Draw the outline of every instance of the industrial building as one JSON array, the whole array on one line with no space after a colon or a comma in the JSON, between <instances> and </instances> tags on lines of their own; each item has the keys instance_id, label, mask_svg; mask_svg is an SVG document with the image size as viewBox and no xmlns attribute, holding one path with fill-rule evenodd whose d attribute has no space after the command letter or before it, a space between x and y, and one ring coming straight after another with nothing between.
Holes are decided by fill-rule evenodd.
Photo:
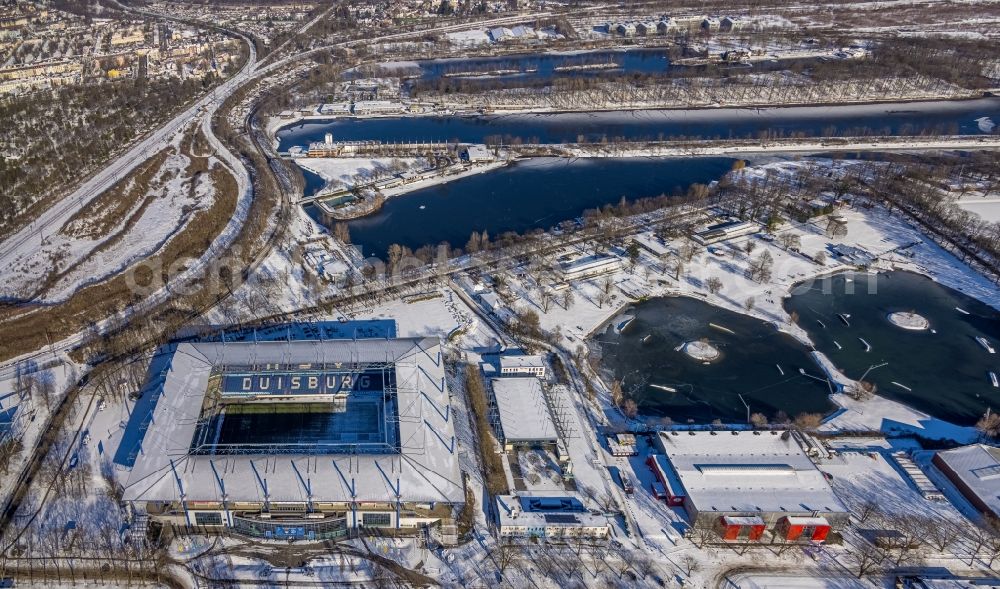
<instances>
[{"instance_id":1,"label":"industrial building","mask_svg":"<svg viewBox=\"0 0 1000 589\"><path fill-rule=\"evenodd\" d=\"M610 534L610 526L607 517L589 511L578 494L549 492L541 493L523 492L518 495L503 495L497 497L500 534L500 538L534 538L555 541L569 539L607 539Z\"/></svg>"},{"instance_id":2,"label":"industrial building","mask_svg":"<svg viewBox=\"0 0 1000 589\"><path fill-rule=\"evenodd\" d=\"M823 540L830 531L847 523L848 510L835 494L821 473L789 432L773 431L664 431L657 434L656 443L663 456L653 456L651 464L669 503L683 506L692 524L699 527L715 527L725 539L756 539L766 528L772 528L777 537L787 540Z\"/></svg>"},{"instance_id":3,"label":"industrial building","mask_svg":"<svg viewBox=\"0 0 1000 589\"><path fill-rule=\"evenodd\" d=\"M931 461L949 480L969 502L981 512L996 517L1000 516L1000 448L981 444L975 444L949 450L937 452Z\"/></svg>"},{"instance_id":4,"label":"industrial building","mask_svg":"<svg viewBox=\"0 0 1000 589\"><path fill-rule=\"evenodd\" d=\"M509 451L518 446L557 446L559 441L558 433L546 402L541 382L538 378L531 376L495 378L490 381L495 408L495 423L498 435L505 450Z\"/></svg>"},{"instance_id":5,"label":"industrial building","mask_svg":"<svg viewBox=\"0 0 1000 589\"><path fill-rule=\"evenodd\" d=\"M130 438L114 456L124 500L154 520L181 526L226 527L248 536L279 539L325 539L346 536L355 528L416 528L439 523L451 525L453 510L465 501L440 342L437 338L393 338L388 333L368 339L321 339L331 331L306 326L296 326L296 334L314 338L279 341L196 341L173 344L160 351L151 364L147 383L125 431Z\"/></svg>"}]
</instances>

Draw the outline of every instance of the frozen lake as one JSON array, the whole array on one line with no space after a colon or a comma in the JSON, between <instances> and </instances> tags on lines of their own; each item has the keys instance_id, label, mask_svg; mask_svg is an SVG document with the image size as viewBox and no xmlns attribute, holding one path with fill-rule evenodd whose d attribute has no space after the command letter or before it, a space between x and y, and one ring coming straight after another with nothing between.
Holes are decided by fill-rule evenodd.
<instances>
[{"instance_id":1,"label":"frozen lake","mask_svg":"<svg viewBox=\"0 0 1000 589\"><path fill-rule=\"evenodd\" d=\"M987 374L992 370L1000 376L1000 355L989 353L975 338L984 337L996 349L1000 349L1000 312L960 292L943 286L923 276L904 272L892 272L880 274L845 274L805 287L785 301L786 311L799 313L799 323L807 332L819 351L825 354L850 378L857 379L872 365L887 364L871 371L865 379L878 385L878 393L936 417L962 425L971 425L991 406L995 411L1000 405L1000 388L993 387ZM913 311L929 320L930 329L923 331L900 329L889 322L888 314L899 311ZM848 326L839 316L846 315Z\"/></svg>"},{"instance_id":2,"label":"frozen lake","mask_svg":"<svg viewBox=\"0 0 1000 589\"><path fill-rule=\"evenodd\" d=\"M746 421L746 409L739 395L749 404L752 412L760 412L773 419L780 410L792 417L803 412L827 413L833 409L826 384L800 374L799 368L818 376L820 371L804 345L765 322L688 297L667 297L642 302L626 311L636 317L619 335L611 328L593 338L601 345L602 355L601 365L623 381L622 390L633 395L643 416L668 417L676 423L708 423L717 418L730 423ZM685 342L705 341L721 352L720 358L708 364L695 360L678 348Z\"/></svg>"}]
</instances>

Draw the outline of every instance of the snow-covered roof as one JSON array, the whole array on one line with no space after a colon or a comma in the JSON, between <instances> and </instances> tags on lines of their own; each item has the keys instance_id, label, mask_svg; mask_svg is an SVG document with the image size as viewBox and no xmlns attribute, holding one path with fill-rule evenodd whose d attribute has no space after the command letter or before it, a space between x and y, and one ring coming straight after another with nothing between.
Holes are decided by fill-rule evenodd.
<instances>
[{"instance_id":1,"label":"snow-covered roof","mask_svg":"<svg viewBox=\"0 0 1000 589\"><path fill-rule=\"evenodd\" d=\"M1000 513L1000 448L979 444L975 444L949 450L936 453L936 460L944 463L979 500L995 513Z\"/></svg>"},{"instance_id":2,"label":"snow-covered roof","mask_svg":"<svg viewBox=\"0 0 1000 589\"><path fill-rule=\"evenodd\" d=\"M514 369L537 368L545 368L545 363L544 358L540 355L501 355L499 359L501 369Z\"/></svg>"},{"instance_id":3,"label":"snow-covered roof","mask_svg":"<svg viewBox=\"0 0 1000 589\"><path fill-rule=\"evenodd\" d=\"M670 250L665 241L656 236L651 232L644 232L633 237L633 240L640 246L646 249L655 255L660 256L668 254Z\"/></svg>"},{"instance_id":4,"label":"snow-covered roof","mask_svg":"<svg viewBox=\"0 0 1000 589\"><path fill-rule=\"evenodd\" d=\"M801 514L813 512L828 513L846 513L847 509L834 493L822 474L794 439L785 432L747 432L670 431L659 433L658 441L667 457L667 461L682 485L686 496L699 512L748 512Z\"/></svg>"},{"instance_id":5,"label":"snow-covered roof","mask_svg":"<svg viewBox=\"0 0 1000 589\"><path fill-rule=\"evenodd\" d=\"M154 501L180 501L182 488L186 501L221 501L223 486L229 501L264 501L266 489L270 501L319 502L379 501L462 502L464 493L456 452L453 423L439 338L405 338L274 342L198 342L177 344L164 373L150 376L162 379L161 392L133 468L120 472L125 500ZM390 363L395 373L395 392L398 415L398 452L377 454L312 454L192 455L191 446L213 368L225 365L287 364L292 363Z\"/></svg>"},{"instance_id":6,"label":"snow-covered roof","mask_svg":"<svg viewBox=\"0 0 1000 589\"><path fill-rule=\"evenodd\" d=\"M828 526L829 524L828 519L821 517L807 517L791 516L787 518L787 523L792 526L814 526L818 527L823 526Z\"/></svg>"},{"instance_id":7,"label":"snow-covered roof","mask_svg":"<svg viewBox=\"0 0 1000 589\"><path fill-rule=\"evenodd\" d=\"M591 513L584 505L583 498L578 493L538 492L523 491L517 495L497 495L497 509L501 526L517 526L531 528L554 527L585 527L596 528L609 526L607 517Z\"/></svg>"},{"instance_id":8,"label":"snow-covered roof","mask_svg":"<svg viewBox=\"0 0 1000 589\"><path fill-rule=\"evenodd\" d=\"M558 439L555 427L546 405L540 380L535 377L504 377L491 380L494 395L504 436L506 442L553 440Z\"/></svg>"}]
</instances>

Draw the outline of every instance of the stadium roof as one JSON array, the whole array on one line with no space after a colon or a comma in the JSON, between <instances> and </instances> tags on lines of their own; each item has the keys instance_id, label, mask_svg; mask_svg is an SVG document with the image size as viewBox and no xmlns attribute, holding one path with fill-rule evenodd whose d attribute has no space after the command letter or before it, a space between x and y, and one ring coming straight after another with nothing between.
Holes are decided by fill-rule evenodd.
<instances>
[{"instance_id":1,"label":"stadium roof","mask_svg":"<svg viewBox=\"0 0 1000 589\"><path fill-rule=\"evenodd\" d=\"M771 513L786 512L790 514L809 512L838 513L847 511L820 472L794 439L785 432L745 432L671 431L658 434L670 467L683 487L686 496L699 512L758 512Z\"/></svg>"},{"instance_id":2,"label":"stadium roof","mask_svg":"<svg viewBox=\"0 0 1000 589\"><path fill-rule=\"evenodd\" d=\"M491 381L505 442L513 442L554 441L558 439L556 429L545 402L540 380L532 376L527 377L509 377L495 378Z\"/></svg>"},{"instance_id":3,"label":"stadium roof","mask_svg":"<svg viewBox=\"0 0 1000 589\"><path fill-rule=\"evenodd\" d=\"M440 342L437 338L383 339L228 343L214 342L181 343L168 349L165 363L154 360L149 376L155 387L143 395L160 395L152 404L152 417L140 438L141 450L133 459L135 466L121 474L125 500L156 501L180 501L182 488L186 501L222 501L224 487L228 501L265 501L265 490L269 501L360 502L462 502L465 496L455 447L453 414L450 409ZM397 454L317 454L191 455L191 445L212 369L224 365L286 364L291 363L392 363L395 372L399 449ZM116 462L127 467L130 461L116 458Z\"/></svg>"}]
</instances>

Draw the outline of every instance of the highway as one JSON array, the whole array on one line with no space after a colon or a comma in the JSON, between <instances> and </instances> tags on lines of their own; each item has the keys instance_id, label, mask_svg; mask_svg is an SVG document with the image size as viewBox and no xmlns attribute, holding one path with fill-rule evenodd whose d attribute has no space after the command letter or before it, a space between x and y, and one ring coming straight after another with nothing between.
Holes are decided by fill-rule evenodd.
<instances>
[{"instance_id":1,"label":"highway","mask_svg":"<svg viewBox=\"0 0 1000 589\"><path fill-rule=\"evenodd\" d=\"M198 261L177 276L172 277L169 283L131 308L116 315L95 321L99 332L127 314L134 316L162 303L174 294L170 287L182 283L202 269L205 263L224 252L238 232L253 196L249 172L243 163L215 136L211 126L212 116L230 96L242 88L309 56L337 48L395 40L424 35L515 23L546 16L548 11L534 14L510 16L480 21L446 25L426 30L401 32L364 39L354 39L310 49L261 66L254 43L245 35L236 31L216 27L244 41L249 51L247 61L238 73L218 86L163 125L151 132L19 231L0 243L0 266L15 269L20 252L31 251L42 246L45 238L57 231L75 214L137 167L164 148L177 131L200 119L203 132L216 151L216 155L232 170L240 186L237 213ZM68 351L83 343L88 332L81 332L51 344L44 349L8 360L0 364L0 378L11 375L17 362ZM151 17L186 22L173 16L134 8L114 2L123 10ZM306 30L318 21L321 16L302 25L298 32ZM264 258L259 255L257 263Z\"/></svg>"},{"instance_id":2,"label":"highway","mask_svg":"<svg viewBox=\"0 0 1000 589\"><path fill-rule=\"evenodd\" d=\"M256 67L257 61L256 51L252 43L247 43L250 50L248 60L239 72L190 106L167 123L152 132L86 181L74 191L46 210L30 223L0 244L0 266L14 269L18 252L40 248L45 238L55 232L77 212L148 159L163 149L175 133L193 121L205 111L212 112L231 94L252 78L251 74Z\"/></svg>"}]
</instances>

